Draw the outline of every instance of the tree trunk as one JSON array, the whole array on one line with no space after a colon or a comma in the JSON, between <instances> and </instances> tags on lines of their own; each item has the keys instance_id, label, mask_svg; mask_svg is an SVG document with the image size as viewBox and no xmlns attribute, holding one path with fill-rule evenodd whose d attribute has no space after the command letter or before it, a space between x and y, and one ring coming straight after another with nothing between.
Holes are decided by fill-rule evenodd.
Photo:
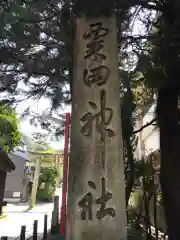
<instances>
[{"instance_id":1,"label":"tree trunk","mask_svg":"<svg viewBox=\"0 0 180 240\"><path fill-rule=\"evenodd\" d=\"M128 206L129 199L134 185L134 179L135 175L134 177L135 172L134 161L132 146L131 147L130 137L127 139L126 140L127 155L129 167L130 172L129 170L129 172L127 181L127 185L125 189L126 203L126 209Z\"/></svg>"},{"instance_id":2,"label":"tree trunk","mask_svg":"<svg viewBox=\"0 0 180 240\"><path fill-rule=\"evenodd\" d=\"M179 123L178 96L178 88L174 89L163 89L159 90L158 94L157 109L157 118L160 129L160 139L161 159L161 163L160 180L162 191L163 201L164 207L167 226L167 232L170 240L175 240L180 239L179 221L180 219L180 165L180 136Z\"/></svg>"}]
</instances>

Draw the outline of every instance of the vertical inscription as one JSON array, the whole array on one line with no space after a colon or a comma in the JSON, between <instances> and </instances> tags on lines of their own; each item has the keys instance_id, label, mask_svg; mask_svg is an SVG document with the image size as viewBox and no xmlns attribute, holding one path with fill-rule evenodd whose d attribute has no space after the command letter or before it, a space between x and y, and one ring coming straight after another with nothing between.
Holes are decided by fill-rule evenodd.
<instances>
[{"instance_id":1,"label":"vertical inscription","mask_svg":"<svg viewBox=\"0 0 180 240\"><path fill-rule=\"evenodd\" d=\"M102 164L102 167L105 171L105 135L107 132L108 137L112 137L114 136L114 132L112 129L108 128L108 126L111 122L113 117L113 112L112 108L110 108L106 107L106 92L105 90L101 90L100 93L100 109L96 114L97 108L97 106L95 102L89 101L89 104L93 111L95 111L94 115L92 112L85 113L81 118L80 121L81 121L83 125L81 131L84 136L88 137L92 135L93 125L94 123L98 133L100 133L100 136L102 148L101 154L102 154L101 160Z\"/></svg>"},{"instance_id":2,"label":"vertical inscription","mask_svg":"<svg viewBox=\"0 0 180 240\"><path fill-rule=\"evenodd\" d=\"M83 70L83 81L86 87L90 88L93 86L100 87L104 86L107 82L111 74L110 69L106 66L105 62L107 58L106 54L104 52L104 39L109 33L109 29L103 26L102 22L98 22L89 24L89 28L87 32L84 33L83 38L87 43L84 58L87 63L87 68ZM106 160L105 151L105 142L106 136L111 137L115 134L113 130L108 127L111 122L113 118L113 112L112 108L107 107L106 99L107 97L107 93L105 89L100 89L99 99L99 103L100 109L98 109L96 102L88 101L91 111L87 112L79 119L82 124L81 132L84 136L88 137L92 136L93 132L93 126L95 126L95 130L99 133L100 137L101 147L101 164L103 172L105 173L105 158ZM106 180L103 173L103 175L101 178L102 192L101 196L97 199L94 200L93 194L89 191L78 203L79 207L82 209L81 214L81 220L93 220L92 211L92 207L93 203L101 206L96 213L96 218L100 220L107 216L115 217L116 213L114 209L106 207L106 203L112 198L112 194L106 188ZM88 182L88 187L96 189L96 184L92 182Z\"/></svg>"},{"instance_id":3,"label":"vertical inscription","mask_svg":"<svg viewBox=\"0 0 180 240\"><path fill-rule=\"evenodd\" d=\"M120 100L117 55L117 34L116 21L115 17L102 18L86 17L77 18L76 38L75 40L73 72L74 77L73 86L73 91L71 141L71 151L69 163L68 196L66 226L66 236L67 240L110 240L123 240L127 239L127 231L124 180L124 171L122 150Z\"/></svg>"},{"instance_id":4,"label":"vertical inscription","mask_svg":"<svg viewBox=\"0 0 180 240\"><path fill-rule=\"evenodd\" d=\"M103 219L106 216L111 216L112 218L115 217L116 213L115 209L111 208L106 208L106 204L111 198L112 200L112 193L108 192L106 189L106 187L105 178L101 178L102 188L101 192L102 192L100 197L99 198L94 200L93 194L90 192L87 193L78 203L79 207L82 209L81 214L81 220L88 220L92 221L93 219L92 206L94 201L97 205L100 205L100 207L96 212L96 218L99 220ZM88 181L88 186L92 189L96 189L96 186L94 182L90 181Z\"/></svg>"},{"instance_id":5,"label":"vertical inscription","mask_svg":"<svg viewBox=\"0 0 180 240\"><path fill-rule=\"evenodd\" d=\"M112 208L106 208L106 204L111 198L112 200L112 193L108 192L106 189L106 185L105 178L101 178L102 186L102 193L100 197L101 198L96 199L96 204L100 204L101 205L99 209L96 213L97 220L98 218L99 220L103 218L108 215L112 217L115 217L116 213L116 211Z\"/></svg>"},{"instance_id":6,"label":"vertical inscription","mask_svg":"<svg viewBox=\"0 0 180 240\"><path fill-rule=\"evenodd\" d=\"M101 60L105 60L107 56L100 52L104 47L104 38L109 32L109 30L103 26L102 22L97 22L89 25L89 30L83 34L83 39L88 41L86 48L84 59L87 59L91 57L94 61Z\"/></svg>"},{"instance_id":7,"label":"vertical inscription","mask_svg":"<svg viewBox=\"0 0 180 240\"><path fill-rule=\"evenodd\" d=\"M100 133L101 139L102 141L102 125L103 123L106 127L107 126L111 123L113 116L113 112L112 108L107 108L106 105L106 94L105 90L101 90L100 93L100 109L97 113L97 106L95 102L89 101L89 104L92 109L95 113L94 114L91 112L86 113L82 116L80 120L83 124L81 131L83 135L88 137L92 135L93 123L95 124L97 132ZM114 136L114 131L109 128L105 128L105 130L110 138Z\"/></svg>"},{"instance_id":8,"label":"vertical inscription","mask_svg":"<svg viewBox=\"0 0 180 240\"><path fill-rule=\"evenodd\" d=\"M106 84L108 77L109 79L110 72L109 68L107 66L101 65L102 66L95 67L89 70L85 69L84 68L83 76L83 80L84 84L88 87L90 87L94 84L97 84L95 85L100 86Z\"/></svg>"}]
</instances>

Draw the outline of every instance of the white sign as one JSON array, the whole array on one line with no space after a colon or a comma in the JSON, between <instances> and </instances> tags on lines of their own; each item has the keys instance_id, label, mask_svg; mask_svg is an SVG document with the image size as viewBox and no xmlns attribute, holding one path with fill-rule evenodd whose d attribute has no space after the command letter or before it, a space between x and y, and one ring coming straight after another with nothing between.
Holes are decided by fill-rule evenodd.
<instances>
[{"instance_id":1,"label":"white sign","mask_svg":"<svg viewBox=\"0 0 180 240\"><path fill-rule=\"evenodd\" d=\"M20 197L21 193L19 192L13 192L13 197L18 198Z\"/></svg>"}]
</instances>

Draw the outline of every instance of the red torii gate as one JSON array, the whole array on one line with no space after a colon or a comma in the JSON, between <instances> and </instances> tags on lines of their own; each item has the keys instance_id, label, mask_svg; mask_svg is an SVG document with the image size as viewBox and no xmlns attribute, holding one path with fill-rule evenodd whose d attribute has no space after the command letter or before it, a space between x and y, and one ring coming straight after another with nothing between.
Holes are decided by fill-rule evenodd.
<instances>
[{"instance_id":1,"label":"red torii gate","mask_svg":"<svg viewBox=\"0 0 180 240\"><path fill-rule=\"evenodd\" d=\"M63 238L65 235L65 230L66 212L67 193L67 189L68 173L68 155L69 138L70 120L70 113L66 113L65 131L64 148L64 153L63 170L63 177L62 194L62 203L61 207L60 224L60 234Z\"/></svg>"}]
</instances>

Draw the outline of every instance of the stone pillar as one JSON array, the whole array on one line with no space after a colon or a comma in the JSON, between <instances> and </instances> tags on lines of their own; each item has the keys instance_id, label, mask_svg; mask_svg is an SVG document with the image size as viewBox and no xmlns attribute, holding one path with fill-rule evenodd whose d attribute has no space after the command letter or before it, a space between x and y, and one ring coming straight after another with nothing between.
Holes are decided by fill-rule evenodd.
<instances>
[{"instance_id":1,"label":"stone pillar","mask_svg":"<svg viewBox=\"0 0 180 240\"><path fill-rule=\"evenodd\" d=\"M30 206L31 208L35 207L36 202L36 198L38 185L40 173L41 165L41 157L40 159L36 159L36 162L35 171L33 185L31 195Z\"/></svg>"},{"instance_id":2,"label":"stone pillar","mask_svg":"<svg viewBox=\"0 0 180 240\"><path fill-rule=\"evenodd\" d=\"M51 227L51 233L54 234L58 232L60 228L59 225L59 196L55 196L54 199L54 208L52 212L52 216Z\"/></svg>"},{"instance_id":3,"label":"stone pillar","mask_svg":"<svg viewBox=\"0 0 180 240\"><path fill-rule=\"evenodd\" d=\"M74 63L73 95L72 99L71 142L71 151L69 165L68 200L66 231L66 240L124 240L127 236L124 175L122 139L120 105L120 86L118 74L116 31L115 18L97 19L89 19L81 18L77 20L77 28L75 48Z\"/></svg>"}]
</instances>

